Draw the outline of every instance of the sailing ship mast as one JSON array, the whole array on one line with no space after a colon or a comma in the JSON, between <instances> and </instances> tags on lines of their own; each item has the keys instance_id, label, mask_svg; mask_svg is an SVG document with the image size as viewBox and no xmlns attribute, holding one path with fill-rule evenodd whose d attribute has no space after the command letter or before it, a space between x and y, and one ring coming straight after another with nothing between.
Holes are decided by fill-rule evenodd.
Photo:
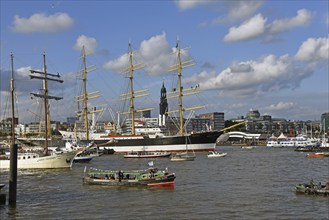
<instances>
[{"instance_id":1,"label":"sailing ship mast","mask_svg":"<svg viewBox=\"0 0 329 220\"><path fill-rule=\"evenodd\" d=\"M12 141L10 148L10 165L9 186L9 205L13 205L16 204L17 190L17 146L15 143L15 117L14 92L15 87L14 84L14 70L13 57L13 53L11 53L11 69L12 67L11 80L10 86L11 94L11 110L12 116L11 127L12 125L11 132L11 139L12 137L11 143Z\"/></svg>"},{"instance_id":2,"label":"sailing ship mast","mask_svg":"<svg viewBox=\"0 0 329 220\"><path fill-rule=\"evenodd\" d=\"M131 116L131 134L135 136L135 113L140 112L151 110L154 108L141 109L137 110L136 110L134 106L134 99L140 97L148 96L150 94L143 93L148 91L149 90L144 90L134 91L133 86L133 77L134 79L133 72L136 70L140 69L144 67L143 63L133 64L133 53L131 45L130 41L128 45L129 49L129 67L124 70L123 73L125 74L129 74L129 93L123 94L120 95L125 97L120 99L121 100L130 100L130 103L129 112L123 112L120 114L130 114ZM140 93L137 95L135 94Z\"/></svg>"},{"instance_id":3,"label":"sailing ship mast","mask_svg":"<svg viewBox=\"0 0 329 220\"><path fill-rule=\"evenodd\" d=\"M183 61L182 63L181 54L181 50L187 49L185 48L181 49L180 46L180 42L178 38L177 39L176 47L177 57L177 63L171 66L169 72L176 71L177 71L178 82L177 87L178 85L178 89L172 92L169 93L172 94L176 94L167 98L178 98L178 102L179 108L178 110L168 111L168 113L179 112L179 135L183 136L185 132L184 124L183 119L183 112L186 111L193 110L205 107L203 106L198 106L187 108L183 108L183 96L185 96L199 93L199 91L196 91L200 88L198 86L186 89L183 89L183 87L181 81L182 73L182 69L195 65L195 63L191 60ZM196 90L191 92L185 93L183 92L190 91L192 90Z\"/></svg>"},{"instance_id":4,"label":"sailing ship mast","mask_svg":"<svg viewBox=\"0 0 329 220\"><path fill-rule=\"evenodd\" d=\"M11 69L12 67L11 76L11 82L10 86L11 94L11 111L12 115L11 128L11 141L13 146L15 143L15 110L14 112L15 108L14 102L15 104L14 97L15 97L14 92L15 87L14 86L14 70L13 57L13 53L11 53Z\"/></svg>"},{"instance_id":5,"label":"sailing ship mast","mask_svg":"<svg viewBox=\"0 0 329 220\"><path fill-rule=\"evenodd\" d=\"M50 96L48 94L48 80L53 81L60 82L58 83L63 83L63 80L59 79L61 76L59 74L53 74L47 73L46 58L45 53L43 53L43 73L42 71L30 70L31 73L30 78L33 79L38 79L43 80L43 94L41 95L42 94L31 93L33 96L44 99L44 105L45 125L45 141L44 154L48 156L48 132L49 128L48 127L48 123L50 123L49 110L49 99L53 99L58 100L62 99L62 97ZM38 75L33 75L35 74L40 74ZM57 79L53 77L57 77L58 79Z\"/></svg>"},{"instance_id":6,"label":"sailing ship mast","mask_svg":"<svg viewBox=\"0 0 329 220\"><path fill-rule=\"evenodd\" d=\"M78 102L82 101L83 103L83 111L84 112L76 114L79 116L83 116L84 118L86 134L86 139L88 143L89 139L89 135L90 137L89 130L89 121L88 114L99 112L103 111L103 109L89 111L88 108L88 100L94 98L96 98L100 96L99 91L92 92L88 93L87 90L87 73L88 73L97 69L93 67L96 65L87 66L86 63L86 55L85 48L83 45L82 50L83 67L81 71L81 72L83 84L83 94L79 96L76 96L76 102Z\"/></svg>"}]
</instances>

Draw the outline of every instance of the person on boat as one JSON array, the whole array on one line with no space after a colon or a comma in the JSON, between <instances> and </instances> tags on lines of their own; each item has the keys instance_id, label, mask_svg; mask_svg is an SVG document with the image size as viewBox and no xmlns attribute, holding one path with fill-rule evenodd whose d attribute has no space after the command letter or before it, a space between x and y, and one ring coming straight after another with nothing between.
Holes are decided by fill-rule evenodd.
<instances>
[{"instance_id":1,"label":"person on boat","mask_svg":"<svg viewBox=\"0 0 329 220\"><path fill-rule=\"evenodd\" d=\"M311 179L310 184L310 188L314 188L315 185L313 179Z\"/></svg>"},{"instance_id":2,"label":"person on boat","mask_svg":"<svg viewBox=\"0 0 329 220\"><path fill-rule=\"evenodd\" d=\"M119 176L119 182L121 182L121 180L122 180L124 176L123 171L120 170L118 174Z\"/></svg>"}]
</instances>

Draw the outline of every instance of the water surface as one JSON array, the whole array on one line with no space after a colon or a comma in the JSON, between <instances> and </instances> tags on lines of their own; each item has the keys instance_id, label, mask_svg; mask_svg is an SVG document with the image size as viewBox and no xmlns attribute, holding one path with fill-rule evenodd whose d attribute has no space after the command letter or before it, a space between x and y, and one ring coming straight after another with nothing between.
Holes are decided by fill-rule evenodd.
<instances>
[{"instance_id":1,"label":"water surface","mask_svg":"<svg viewBox=\"0 0 329 220\"><path fill-rule=\"evenodd\" d=\"M311 196L295 194L293 190L295 184L308 182L312 179L316 181L329 181L329 158L307 158L306 153L296 152L291 149L258 147L253 149L242 149L238 147L218 147L217 150L228 153L227 157L207 159L206 153L197 153L196 161L173 162L168 158L153 159L156 166L163 169L167 167L177 175L174 188L163 187L159 188L133 188L83 185L82 180L85 165L97 168L110 169L145 169L149 159L126 159L121 155L104 155L98 158L94 158L89 164L75 164L71 170L34 170L18 171L18 184L17 205L15 209L11 208L7 205L0 207L0 219L7 219L149 219L309 219L329 219L329 197L319 196ZM8 191L8 171L0 170L0 181L7 184L3 191Z\"/></svg>"}]
</instances>

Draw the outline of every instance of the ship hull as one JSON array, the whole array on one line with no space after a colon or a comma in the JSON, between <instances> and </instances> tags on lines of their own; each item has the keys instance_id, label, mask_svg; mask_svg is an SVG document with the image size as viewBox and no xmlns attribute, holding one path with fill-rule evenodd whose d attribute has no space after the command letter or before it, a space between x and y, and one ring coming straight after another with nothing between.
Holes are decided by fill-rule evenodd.
<instances>
[{"instance_id":1,"label":"ship hull","mask_svg":"<svg viewBox=\"0 0 329 220\"><path fill-rule=\"evenodd\" d=\"M210 151L215 149L216 141L219 136L220 136L221 132L214 131L214 132L195 133L187 136L172 136L152 138L145 137L139 136L128 136L124 138L121 136L110 136L104 137L93 141L101 148L112 148L115 152L122 153L133 151L165 151L169 152L192 151Z\"/></svg>"},{"instance_id":2,"label":"ship hull","mask_svg":"<svg viewBox=\"0 0 329 220\"><path fill-rule=\"evenodd\" d=\"M17 162L17 168L20 169L48 169L67 168L71 168L73 159L76 153L77 152L69 152L67 153L66 153L55 155L41 157L26 159L18 159ZM2 159L4 160L0 160L0 168L5 169L9 169L10 167L10 160L8 159Z\"/></svg>"}]
</instances>

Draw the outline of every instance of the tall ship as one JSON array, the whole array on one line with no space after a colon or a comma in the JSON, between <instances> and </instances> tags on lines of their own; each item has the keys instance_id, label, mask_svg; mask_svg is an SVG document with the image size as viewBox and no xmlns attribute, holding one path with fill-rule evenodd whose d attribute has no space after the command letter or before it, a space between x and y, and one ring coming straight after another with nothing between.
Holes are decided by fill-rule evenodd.
<instances>
[{"instance_id":1,"label":"tall ship","mask_svg":"<svg viewBox=\"0 0 329 220\"><path fill-rule=\"evenodd\" d=\"M159 127L151 128L142 128L138 126L137 112L138 113L151 110L151 108L141 109L136 109L134 99L145 96L147 90L141 90L135 91L133 86L134 80L134 71L144 67L142 63L134 64L133 61L133 53L130 41L129 44L129 65L124 71L129 79L129 90L126 94L121 94L121 100L129 101L129 111L120 113L129 115L130 120L129 127L129 134L120 133L120 134L113 132L107 135L101 135L91 140L101 148L111 148L120 153L135 151L167 151L171 152L190 151L210 151L215 149L216 141L222 132L220 131L208 131L188 133L184 123L183 112L201 108L204 106L198 106L187 108L183 108L183 97L185 96L199 93L199 87L198 86L191 88L183 89L181 80L182 74L182 70L187 67L194 65L193 60L182 61L180 43L177 38L176 50L177 56L177 63L170 67L170 72L174 71L177 72L177 88L170 93L171 97L167 98L174 98L178 99L178 109L176 110L168 111L168 106L165 107L159 117ZM162 132L161 131L160 127L164 127L167 116L168 114L178 113L180 117L177 117L178 131L176 135L167 135ZM162 95L161 99L167 99L166 94ZM87 141L85 138L80 141Z\"/></svg>"},{"instance_id":2,"label":"tall ship","mask_svg":"<svg viewBox=\"0 0 329 220\"><path fill-rule=\"evenodd\" d=\"M48 127L50 120L48 112L49 112L49 99L59 100L63 97L50 96L48 93L48 81L63 82L60 78L60 74L51 74L47 72L45 54L43 54L43 59L44 67L43 71L30 70L31 74L31 79L38 79L43 81L43 94L35 93L30 94L36 97L43 99L44 109L45 131L44 135L44 139L43 152L28 152L18 153L17 149L15 133L15 120L12 120L11 130L11 144L10 151L9 155L0 155L0 168L5 169L40 169L70 168L72 165L73 159L77 151L65 152L61 154L57 154L53 153L48 150L48 137L49 139ZM11 86L11 103L12 119L16 118L15 117L14 110L15 108L14 103L14 74L13 59L13 55L11 54L12 71Z\"/></svg>"},{"instance_id":3,"label":"tall ship","mask_svg":"<svg viewBox=\"0 0 329 220\"><path fill-rule=\"evenodd\" d=\"M78 110L76 116L79 117L79 120L75 122L73 130L59 130L62 137L62 140L67 141L72 141L70 140L78 141L82 140L84 142L89 142L89 140L98 140L101 136L108 135L109 131L102 131L100 132L96 130L96 124L97 118L101 117L101 116L104 111L103 109L95 109L97 107L89 108L88 101L89 100L100 97L99 91L88 92L87 87L87 73L94 71L96 69L94 65L87 66L87 62L86 58L87 56L86 51L84 45L81 52L82 64L82 68L78 71L77 78L82 81L81 92L76 96L74 101L78 104ZM93 115L90 119L89 115ZM96 116L96 113L100 114ZM82 109L79 107L82 106Z\"/></svg>"}]
</instances>

